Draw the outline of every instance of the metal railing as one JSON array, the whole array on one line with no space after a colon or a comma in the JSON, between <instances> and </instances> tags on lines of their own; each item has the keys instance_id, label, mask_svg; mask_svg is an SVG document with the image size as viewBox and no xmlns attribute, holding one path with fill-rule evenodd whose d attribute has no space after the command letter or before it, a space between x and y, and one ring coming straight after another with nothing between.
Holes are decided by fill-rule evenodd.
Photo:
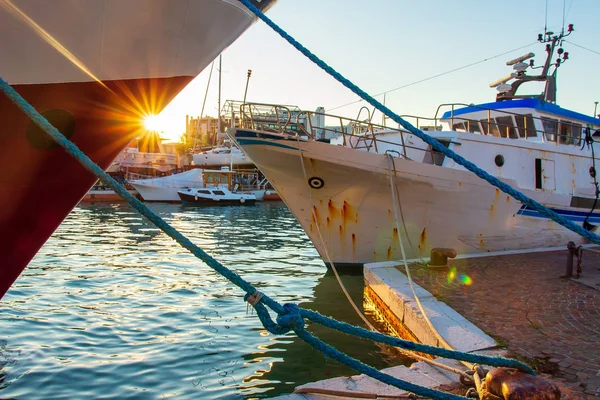
<instances>
[{"instance_id":1,"label":"metal railing","mask_svg":"<svg viewBox=\"0 0 600 400\"><path fill-rule=\"evenodd\" d=\"M371 122L370 114L365 120L354 119L325 113L309 111L300 111L296 109L290 109L286 106L261 103L245 103L239 106L239 114L233 118L239 121L238 126L243 128L288 135L319 141L328 140L327 137L331 138L340 137L343 145L349 147L378 153L388 151L392 151L408 159L408 152L412 150L429 153L431 157L425 157L435 164L439 158L438 152L432 151L429 146L426 150L419 147L407 145L405 137L409 132L402 129L391 128ZM329 121L338 121L333 125L315 125L314 120ZM390 141L396 134L398 135L399 141ZM381 137L385 133L385 140Z\"/></svg>"},{"instance_id":2,"label":"metal railing","mask_svg":"<svg viewBox=\"0 0 600 400\"><path fill-rule=\"evenodd\" d=\"M524 114L461 103L446 103L438 106L434 118L425 119L433 122L435 126L443 120L449 121L450 129L508 138L528 140L534 138L540 138L545 142L551 142L579 146L585 135L584 129L592 130L598 127L575 123L570 121L549 117L536 117L531 114ZM478 120L455 116L456 107L468 107L487 112L487 118ZM443 107L450 107L450 118L445 118L438 117ZM510 123L501 122L497 119L511 118Z\"/></svg>"}]
</instances>

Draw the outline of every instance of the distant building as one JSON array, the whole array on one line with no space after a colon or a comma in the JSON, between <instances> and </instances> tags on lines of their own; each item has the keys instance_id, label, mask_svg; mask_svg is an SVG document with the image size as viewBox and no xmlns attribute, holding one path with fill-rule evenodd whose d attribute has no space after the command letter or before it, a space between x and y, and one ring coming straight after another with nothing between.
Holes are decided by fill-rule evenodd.
<instances>
[{"instance_id":1,"label":"distant building","mask_svg":"<svg viewBox=\"0 0 600 400\"><path fill-rule=\"evenodd\" d=\"M186 130L185 135L187 143L195 143L196 147L201 147L215 144L218 125L218 119L216 118L207 116L202 118L186 115Z\"/></svg>"}]
</instances>

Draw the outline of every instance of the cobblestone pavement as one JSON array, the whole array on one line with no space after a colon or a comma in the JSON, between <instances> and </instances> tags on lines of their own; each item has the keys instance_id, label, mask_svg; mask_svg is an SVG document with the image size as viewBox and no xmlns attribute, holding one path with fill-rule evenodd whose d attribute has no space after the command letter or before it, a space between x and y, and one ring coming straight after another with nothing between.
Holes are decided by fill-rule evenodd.
<instances>
[{"instance_id":1,"label":"cobblestone pavement","mask_svg":"<svg viewBox=\"0 0 600 400\"><path fill-rule=\"evenodd\" d=\"M564 399L600 399L600 291L572 280L560 278L565 272L567 250L560 252L550 252L451 260L449 269L432 269L414 266L410 269L415 281L464 316L507 348L510 356L522 359L541 373L549 374L552 380L560 386ZM600 254L585 251L582 266L584 274L600 274Z\"/></svg>"}]
</instances>

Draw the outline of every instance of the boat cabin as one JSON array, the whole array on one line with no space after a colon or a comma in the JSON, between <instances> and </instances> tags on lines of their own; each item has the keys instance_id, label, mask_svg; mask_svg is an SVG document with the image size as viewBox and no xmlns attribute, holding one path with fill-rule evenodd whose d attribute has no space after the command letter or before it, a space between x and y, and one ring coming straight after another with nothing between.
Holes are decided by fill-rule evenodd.
<instances>
[{"instance_id":1,"label":"boat cabin","mask_svg":"<svg viewBox=\"0 0 600 400\"><path fill-rule=\"evenodd\" d=\"M255 170L238 170L232 171L225 167L220 170L204 170L202 174L203 176L203 186L206 188L210 187L225 186L230 192L234 193L240 191L250 191L260 189L264 182L261 181L259 171Z\"/></svg>"},{"instance_id":2,"label":"boat cabin","mask_svg":"<svg viewBox=\"0 0 600 400\"><path fill-rule=\"evenodd\" d=\"M454 104L449 106L453 109L444 113L441 119L442 130L446 130L517 139L524 139L535 142L543 143L548 142L568 145L581 146L587 132L592 135L600 129L600 119L565 109L552 103L535 98L509 100L477 105L464 105Z\"/></svg>"}]
</instances>

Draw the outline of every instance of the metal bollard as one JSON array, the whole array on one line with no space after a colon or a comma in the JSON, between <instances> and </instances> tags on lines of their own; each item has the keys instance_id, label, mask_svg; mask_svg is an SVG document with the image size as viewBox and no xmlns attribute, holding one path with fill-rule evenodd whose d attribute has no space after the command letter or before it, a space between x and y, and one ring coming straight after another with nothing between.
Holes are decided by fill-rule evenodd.
<instances>
[{"instance_id":1,"label":"metal bollard","mask_svg":"<svg viewBox=\"0 0 600 400\"><path fill-rule=\"evenodd\" d=\"M577 253L577 247L573 241L569 241L567 245L568 254L567 259L565 275L564 274L563 278L571 278L573 274L573 260Z\"/></svg>"},{"instance_id":2,"label":"metal bollard","mask_svg":"<svg viewBox=\"0 0 600 400\"><path fill-rule=\"evenodd\" d=\"M481 400L521 400L525 399L534 400L558 400L562 397L560 390L554 383L539 376L533 376L511 368L495 368L488 372L485 377L485 381L478 387L478 392Z\"/></svg>"},{"instance_id":3,"label":"metal bollard","mask_svg":"<svg viewBox=\"0 0 600 400\"><path fill-rule=\"evenodd\" d=\"M457 254L455 250L450 248L432 248L430 255L430 261L429 266L434 267L448 267L448 258L455 258Z\"/></svg>"}]
</instances>

